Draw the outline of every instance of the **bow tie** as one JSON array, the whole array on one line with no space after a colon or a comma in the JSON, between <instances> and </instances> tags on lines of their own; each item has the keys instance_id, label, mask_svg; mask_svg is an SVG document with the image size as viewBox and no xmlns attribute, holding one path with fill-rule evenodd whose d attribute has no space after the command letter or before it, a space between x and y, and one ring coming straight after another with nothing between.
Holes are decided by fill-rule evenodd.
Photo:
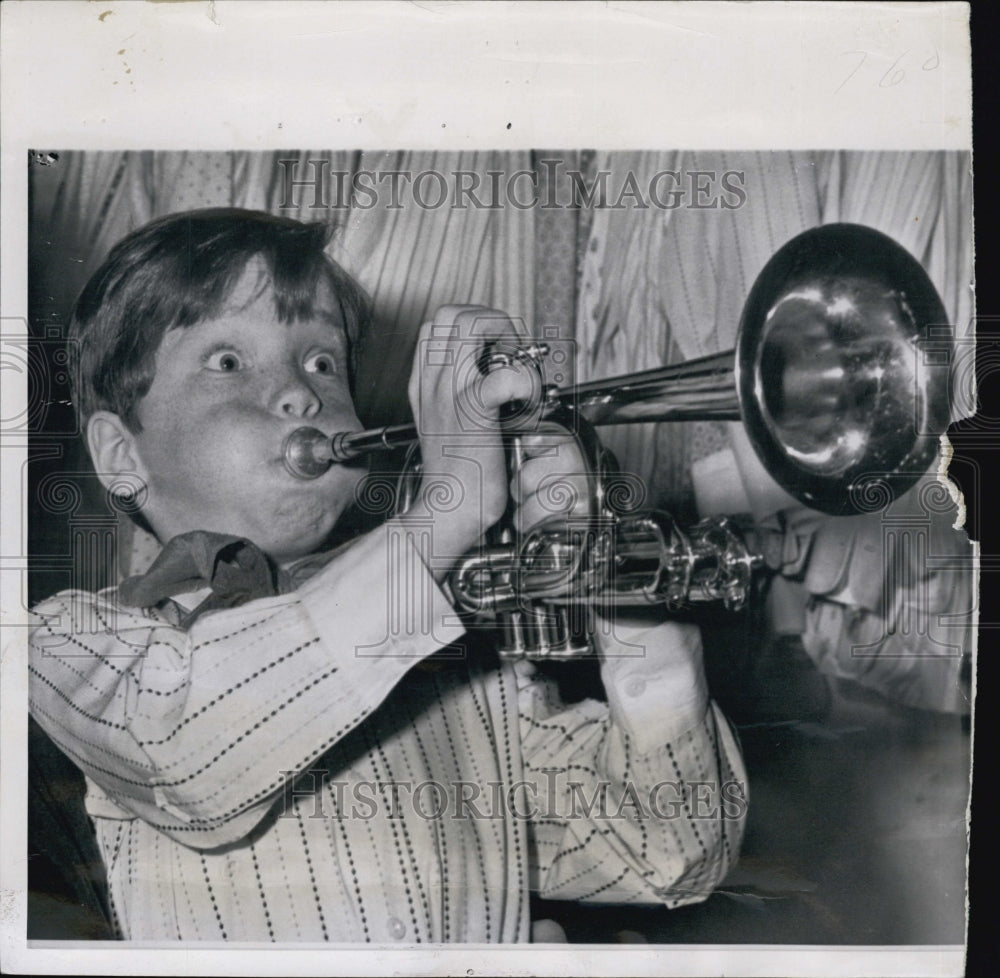
<instances>
[{"instance_id":1,"label":"bow tie","mask_svg":"<svg viewBox=\"0 0 1000 978\"><path fill-rule=\"evenodd\" d=\"M207 611L235 607L253 599L288 592L293 586L290 576L273 564L260 548L245 538L204 531L191 531L174 537L165 546L145 574L129 577L120 584L119 599L123 605L135 607L152 607L173 596L209 587L213 592L182 620L181 625L186 628L199 616Z\"/></svg>"},{"instance_id":2,"label":"bow tie","mask_svg":"<svg viewBox=\"0 0 1000 978\"><path fill-rule=\"evenodd\" d=\"M211 593L194 609L181 617L179 626L186 629L201 615L209 611L235 607L258 598L288 593L317 572L350 545L350 541L332 550L300 559L286 571L276 566L261 549L246 538L206 531L191 531L172 538L163 548L146 573L129 577L120 584L118 597L121 604L131 607L154 607L170 597L210 587ZM466 654L459 647L447 648L415 664L415 669L433 673L444 667L452 659L464 660Z\"/></svg>"}]
</instances>

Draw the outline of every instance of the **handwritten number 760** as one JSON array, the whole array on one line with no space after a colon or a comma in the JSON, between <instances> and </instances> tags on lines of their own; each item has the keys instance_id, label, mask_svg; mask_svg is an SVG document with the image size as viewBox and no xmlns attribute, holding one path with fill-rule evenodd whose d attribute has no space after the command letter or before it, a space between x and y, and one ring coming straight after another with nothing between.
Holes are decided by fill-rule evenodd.
<instances>
[{"instance_id":1,"label":"handwritten number 760","mask_svg":"<svg viewBox=\"0 0 1000 978\"><path fill-rule=\"evenodd\" d=\"M878 80L877 86L881 88L888 88L899 84L905 79L907 70L901 63L912 52L908 49L898 56ZM833 93L839 92L861 69L867 60L869 52L861 50L842 51L843 56L852 56L858 58L857 62ZM937 69L940 65L940 55L935 47L932 55L924 60L919 67L924 71L931 71Z\"/></svg>"}]
</instances>

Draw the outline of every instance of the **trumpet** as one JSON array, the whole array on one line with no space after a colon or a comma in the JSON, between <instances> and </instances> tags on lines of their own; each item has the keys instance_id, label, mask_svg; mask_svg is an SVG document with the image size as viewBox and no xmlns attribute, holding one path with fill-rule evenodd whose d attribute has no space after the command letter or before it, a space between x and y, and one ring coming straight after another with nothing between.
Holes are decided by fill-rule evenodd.
<instances>
[{"instance_id":1,"label":"trumpet","mask_svg":"<svg viewBox=\"0 0 1000 978\"><path fill-rule=\"evenodd\" d=\"M702 600L721 600L731 609L743 605L753 572L761 563L728 520L709 520L684 532L665 514L622 515L608 498L607 482L616 465L592 434L595 426L671 421L739 420L765 469L789 493L807 506L835 516L881 509L919 480L935 458L950 415L951 332L942 302L921 264L893 239L867 226L831 223L791 238L765 265L745 300L734 350L664 367L560 388L541 384L540 404L501 423L515 454L526 426L549 420L576 433L593 474L591 517L583 526L547 525L518 538L507 526L492 544L461 562L452 576L452 590L461 609L503 616L504 648L510 657L578 655L586 642L586 625L566 624L574 605L666 603L669 608ZM286 468L301 479L317 478L333 465L370 453L417 444L417 427L405 424L331 436L307 427L290 433L283 448ZM526 363L540 370L546 345L531 344L492 355L488 365Z\"/></svg>"}]
</instances>

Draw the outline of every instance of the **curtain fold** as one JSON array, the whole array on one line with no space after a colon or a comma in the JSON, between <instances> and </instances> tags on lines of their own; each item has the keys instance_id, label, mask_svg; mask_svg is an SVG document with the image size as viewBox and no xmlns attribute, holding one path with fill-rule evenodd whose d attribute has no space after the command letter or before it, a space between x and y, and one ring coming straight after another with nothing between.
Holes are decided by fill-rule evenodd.
<instances>
[{"instance_id":1,"label":"curtain fold","mask_svg":"<svg viewBox=\"0 0 1000 978\"><path fill-rule=\"evenodd\" d=\"M49 166L33 166L30 171L29 196L30 309L32 322L64 326L77 294L113 244L137 225L131 201L129 172L134 163L134 155L127 152L87 152L68 151L59 153L57 161Z\"/></svg>"}]
</instances>

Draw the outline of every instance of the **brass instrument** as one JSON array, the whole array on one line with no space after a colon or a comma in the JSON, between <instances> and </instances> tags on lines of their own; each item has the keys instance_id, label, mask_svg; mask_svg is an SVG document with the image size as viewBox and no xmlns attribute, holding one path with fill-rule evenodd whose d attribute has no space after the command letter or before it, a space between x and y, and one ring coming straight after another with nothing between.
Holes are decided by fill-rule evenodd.
<instances>
[{"instance_id":1,"label":"brass instrument","mask_svg":"<svg viewBox=\"0 0 1000 978\"><path fill-rule=\"evenodd\" d=\"M562 521L537 527L518 540L509 528L501 528L492 543L463 560L450 578L457 604L468 613L495 613L505 634L502 644L508 656L576 656L587 646L587 626L577 607L664 602L670 607L703 600L722 600L730 609L742 606L759 561L728 521L714 518L684 532L665 513L623 514L606 491L613 462L600 448L590 426L669 421L741 420L764 467L782 487L806 505L836 516L880 509L915 483L933 462L949 420L951 333L941 300L921 265L890 237L861 225L831 224L806 231L785 244L765 265L745 301L735 350L684 363L563 388L543 386L540 410L526 413L532 422L552 421L576 433L593 470L591 518L581 523ZM373 451L416 445L419 433L412 424L327 436L312 428L300 428L286 439L285 463L300 478L316 478L333 465ZM547 350L538 344L494 356L493 363L538 362ZM504 425L515 458L526 412Z\"/></svg>"}]
</instances>

